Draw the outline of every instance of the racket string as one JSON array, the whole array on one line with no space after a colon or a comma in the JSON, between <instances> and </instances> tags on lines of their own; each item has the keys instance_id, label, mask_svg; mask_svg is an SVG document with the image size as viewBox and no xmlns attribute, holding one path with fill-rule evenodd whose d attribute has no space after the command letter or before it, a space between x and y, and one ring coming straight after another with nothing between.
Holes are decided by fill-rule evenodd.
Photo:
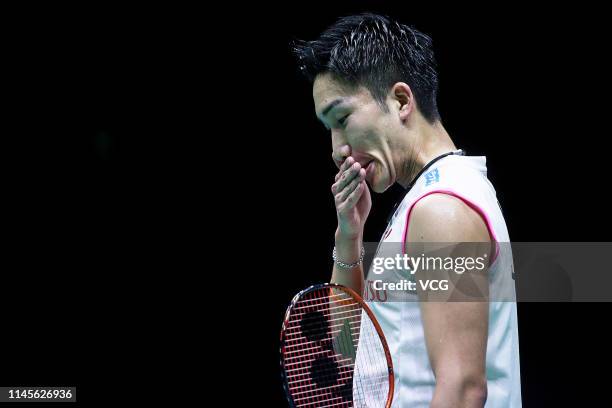
<instances>
[{"instance_id":1,"label":"racket string","mask_svg":"<svg viewBox=\"0 0 612 408\"><path fill-rule=\"evenodd\" d=\"M388 368L382 344L367 315L363 313L361 305L344 292L335 293L327 287L322 293L311 293L296 302L288 320L284 348L288 385L297 407L316 406L348 406L352 407L369 406L384 406L388 392ZM313 366L322 361L317 370L313 373ZM323 318L323 326L316 318ZM311 316L312 322L303 322ZM369 327L364 333L363 327Z\"/></svg>"}]
</instances>

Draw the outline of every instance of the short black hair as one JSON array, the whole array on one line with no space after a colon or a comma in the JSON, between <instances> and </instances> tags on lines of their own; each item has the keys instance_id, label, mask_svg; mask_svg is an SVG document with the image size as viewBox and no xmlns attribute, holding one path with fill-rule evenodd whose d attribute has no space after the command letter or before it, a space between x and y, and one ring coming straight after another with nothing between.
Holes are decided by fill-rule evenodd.
<instances>
[{"instance_id":1,"label":"short black hair","mask_svg":"<svg viewBox=\"0 0 612 408\"><path fill-rule=\"evenodd\" d=\"M312 83L317 75L328 72L345 83L355 86L362 85L368 89L386 112L385 98L390 88L397 82L405 82L410 86L415 96L419 110L430 123L440 120L436 99L438 88L438 79L431 38L420 31L392 20L388 17L369 13L341 18L313 41L295 41L292 49L298 60L300 70Z\"/></svg>"}]
</instances>

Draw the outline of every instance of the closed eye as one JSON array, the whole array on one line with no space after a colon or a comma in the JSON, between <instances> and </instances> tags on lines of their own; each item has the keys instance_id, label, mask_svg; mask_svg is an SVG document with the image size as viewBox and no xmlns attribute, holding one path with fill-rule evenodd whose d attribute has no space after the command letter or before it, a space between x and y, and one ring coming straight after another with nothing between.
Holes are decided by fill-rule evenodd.
<instances>
[{"instance_id":1,"label":"closed eye","mask_svg":"<svg viewBox=\"0 0 612 408\"><path fill-rule=\"evenodd\" d=\"M348 116L350 116L350 114L348 114L342 117L343 118L338 119L338 123L343 126L345 126Z\"/></svg>"}]
</instances>

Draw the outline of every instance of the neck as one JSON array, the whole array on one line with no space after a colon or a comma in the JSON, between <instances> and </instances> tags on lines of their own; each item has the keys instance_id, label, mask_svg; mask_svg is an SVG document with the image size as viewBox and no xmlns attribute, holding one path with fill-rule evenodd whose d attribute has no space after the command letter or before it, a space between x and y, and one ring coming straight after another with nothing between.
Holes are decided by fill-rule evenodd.
<instances>
[{"instance_id":1,"label":"neck","mask_svg":"<svg viewBox=\"0 0 612 408\"><path fill-rule=\"evenodd\" d=\"M457 149L447 132L440 121L433 124L425 123L415 129L416 133L415 142L413 149L409 151L408 156L401 161L402 165L398 172L397 182L405 188L407 188L421 170L432 160L442 154L457 150Z\"/></svg>"}]
</instances>

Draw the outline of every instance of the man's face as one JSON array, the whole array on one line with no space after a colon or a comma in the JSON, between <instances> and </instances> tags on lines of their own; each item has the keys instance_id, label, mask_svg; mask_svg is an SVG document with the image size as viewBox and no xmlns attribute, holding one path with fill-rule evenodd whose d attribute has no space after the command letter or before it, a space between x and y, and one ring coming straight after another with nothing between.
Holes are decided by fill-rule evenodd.
<instances>
[{"instance_id":1,"label":"man's face","mask_svg":"<svg viewBox=\"0 0 612 408\"><path fill-rule=\"evenodd\" d=\"M346 158L352 156L366 171L366 181L375 192L383 192L396 181L396 170L394 164L393 154L394 137L399 134L398 128L401 124L398 115L393 113L392 109L388 112L384 112L381 107L366 88L360 87L356 89L343 84L333 78L331 74L325 74L317 75L313 87L313 93L316 115L331 132L332 146L332 156L338 168Z\"/></svg>"}]
</instances>

